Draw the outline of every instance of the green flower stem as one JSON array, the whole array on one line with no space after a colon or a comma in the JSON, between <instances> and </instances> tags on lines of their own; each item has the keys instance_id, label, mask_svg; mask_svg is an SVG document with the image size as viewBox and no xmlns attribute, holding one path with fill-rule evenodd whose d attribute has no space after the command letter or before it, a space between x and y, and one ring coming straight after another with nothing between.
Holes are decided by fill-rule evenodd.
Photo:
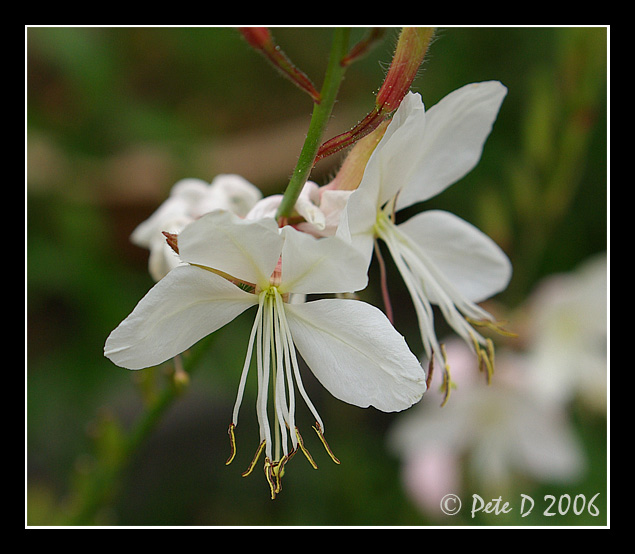
<instances>
[{"instance_id":1,"label":"green flower stem","mask_svg":"<svg viewBox=\"0 0 635 554\"><path fill-rule=\"evenodd\" d=\"M288 218L292 213L299 195L310 174L315 162L317 153L322 141L323 135L329 120L346 67L340 63L347 56L350 31L348 28L337 28L335 31L329 60L321 93L321 102L314 107L305 142L301 151L297 164L287 187L276 215L276 219Z\"/></svg>"},{"instance_id":2,"label":"green flower stem","mask_svg":"<svg viewBox=\"0 0 635 554\"><path fill-rule=\"evenodd\" d=\"M155 430L163 415L183 393L184 385L171 380L156 396L130 431L120 436L114 454L110 453L108 460L98 456L96 465L87 481L77 492L77 496L68 513L64 524L73 526L94 525L97 514L119 494L122 478L145 440ZM183 362L185 372L190 375L197 369L198 363L215 339L215 335L210 335L191 348Z\"/></svg>"}]
</instances>

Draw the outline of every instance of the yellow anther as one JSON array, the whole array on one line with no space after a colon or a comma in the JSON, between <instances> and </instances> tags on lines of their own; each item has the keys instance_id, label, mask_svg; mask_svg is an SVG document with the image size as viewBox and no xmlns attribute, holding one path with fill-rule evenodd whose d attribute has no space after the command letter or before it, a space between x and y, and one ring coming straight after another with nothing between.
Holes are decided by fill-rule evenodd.
<instances>
[{"instance_id":1,"label":"yellow anther","mask_svg":"<svg viewBox=\"0 0 635 554\"><path fill-rule=\"evenodd\" d=\"M265 461L264 470L265 476L270 487L271 493L271 500L275 499L276 495L279 490L277 490L279 485L276 482L276 478L273 470L271 461L266 456Z\"/></svg>"},{"instance_id":2,"label":"yellow anther","mask_svg":"<svg viewBox=\"0 0 635 554\"><path fill-rule=\"evenodd\" d=\"M474 334L470 333L477 356L478 360L479 371L485 371L488 385L489 383L490 385L492 376L494 372L494 347L492 339L486 339L486 349L480 344L478 342Z\"/></svg>"},{"instance_id":3,"label":"yellow anther","mask_svg":"<svg viewBox=\"0 0 635 554\"><path fill-rule=\"evenodd\" d=\"M484 356L487 370L487 379L488 385L491 384L491 379L494 372L494 345L491 339L487 338L486 340L487 352Z\"/></svg>"},{"instance_id":4,"label":"yellow anther","mask_svg":"<svg viewBox=\"0 0 635 554\"><path fill-rule=\"evenodd\" d=\"M234 422L229 425L228 433L230 437L230 457L227 459L226 464L227 465L231 464L235 456L236 452L236 446L235 431L234 433L235 427Z\"/></svg>"},{"instance_id":5,"label":"yellow anther","mask_svg":"<svg viewBox=\"0 0 635 554\"><path fill-rule=\"evenodd\" d=\"M303 453L311 465L314 469L318 469L318 467L308 450L305 448L303 440L301 436L297 427L296 426L295 430L298 441L298 444Z\"/></svg>"},{"instance_id":6,"label":"yellow anther","mask_svg":"<svg viewBox=\"0 0 635 554\"><path fill-rule=\"evenodd\" d=\"M493 331L503 336L512 337L517 337L518 335L512 331L506 330L503 326L504 322L500 322L488 320L476 320L469 317L465 319L472 325L476 327L484 327Z\"/></svg>"},{"instance_id":7,"label":"yellow anther","mask_svg":"<svg viewBox=\"0 0 635 554\"><path fill-rule=\"evenodd\" d=\"M444 397L440 407L444 407L450 397L451 389L455 387L455 383L451 380L450 369L444 344L440 344L441 351L444 362L443 375L443 382L441 388L444 393Z\"/></svg>"},{"instance_id":8,"label":"yellow anther","mask_svg":"<svg viewBox=\"0 0 635 554\"><path fill-rule=\"evenodd\" d=\"M322 431L321 427L317 421L313 428L316 432L322 443L324 447L334 463L338 464L342 463L335 456L327 442Z\"/></svg>"},{"instance_id":9,"label":"yellow anther","mask_svg":"<svg viewBox=\"0 0 635 554\"><path fill-rule=\"evenodd\" d=\"M270 487L271 495L271 500L275 499L277 494L281 493L281 481L284 474L284 466L289 457L285 455L278 462L272 462L267 456L265 459L264 470L265 476Z\"/></svg>"},{"instance_id":10,"label":"yellow anther","mask_svg":"<svg viewBox=\"0 0 635 554\"><path fill-rule=\"evenodd\" d=\"M254 456L254 457L247 470L241 474L244 478L251 474L259 458L265 447L266 442L264 439L260 444Z\"/></svg>"},{"instance_id":11,"label":"yellow anther","mask_svg":"<svg viewBox=\"0 0 635 554\"><path fill-rule=\"evenodd\" d=\"M482 357L483 353L480 345L477 340L475 335L473 333L469 333L472 340L472 344L474 348L475 352L477 356L479 371L483 371L483 362Z\"/></svg>"}]
</instances>

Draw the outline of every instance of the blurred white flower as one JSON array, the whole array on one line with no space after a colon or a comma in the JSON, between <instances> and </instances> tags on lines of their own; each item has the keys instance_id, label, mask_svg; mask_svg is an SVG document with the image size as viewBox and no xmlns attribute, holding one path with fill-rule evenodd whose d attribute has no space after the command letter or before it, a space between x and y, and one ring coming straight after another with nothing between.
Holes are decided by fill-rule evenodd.
<instances>
[{"instance_id":1,"label":"blurred white flower","mask_svg":"<svg viewBox=\"0 0 635 554\"><path fill-rule=\"evenodd\" d=\"M182 230L185 226L205 214L215 210L227 210L243 218L262 196L259 189L238 175L224 174L216 177L210 184L198 179L184 179L177 182L172 188L169 196L149 218L136 227L131 236L131 241L136 245L150 250L148 268L153 280L158 281L172 269L182 263L179 257L166 242L163 232L175 234Z\"/></svg>"},{"instance_id":2,"label":"blurred white flower","mask_svg":"<svg viewBox=\"0 0 635 554\"><path fill-rule=\"evenodd\" d=\"M527 307L527 327L524 333L529 344L529 355L535 387L542 394L556 401L567 402L577 398L600 413L606 413L607 403L607 334L607 254L599 254L584 262L575 271L555 275L543 280L529 300Z\"/></svg>"}]
</instances>

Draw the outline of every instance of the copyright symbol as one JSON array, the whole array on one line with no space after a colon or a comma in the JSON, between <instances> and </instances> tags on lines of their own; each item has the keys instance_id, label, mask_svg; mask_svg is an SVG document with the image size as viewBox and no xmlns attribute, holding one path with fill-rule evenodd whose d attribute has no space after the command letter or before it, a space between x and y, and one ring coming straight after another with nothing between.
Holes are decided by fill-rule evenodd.
<instances>
[{"instance_id":1,"label":"copyright symbol","mask_svg":"<svg viewBox=\"0 0 635 554\"><path fill-rule=\"evenodd\" d=\"M460 511L461 507L461 500L457 495L453 494L447 494L442 498L440 503L440 507L443 513L447 515L456 515Z\"/></svg>"}]
</instances>

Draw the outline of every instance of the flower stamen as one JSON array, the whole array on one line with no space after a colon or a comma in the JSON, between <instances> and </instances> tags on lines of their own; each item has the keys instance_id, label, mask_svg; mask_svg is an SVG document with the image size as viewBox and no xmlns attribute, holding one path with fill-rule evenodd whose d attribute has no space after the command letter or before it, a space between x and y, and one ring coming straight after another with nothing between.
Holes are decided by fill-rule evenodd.
<instances>
[{"instance_id":1,"label":"flower stamen","mask_svg":"<svg viewBox=\"0 0 635 554\"><path fill-rule=\"evenodd\" d=\"M284 466L289 457L285 455L281 460L272 462L269 458L265 458L264 472L271 491L271 499L274 500L278 494L282 491L282 478L284 474Z\"/></svg>"},{"instance_id":2,"label":"flower stamen","mask_svg":"<svg viewBox=\"0 0 635 554\"><path fill-rule=\"evenodd\" d=\"M302 383L292 335L285 314L285 298L274 284L260 291L258 311L252 329L232 421L228 430L230 438L230 456L225 464L230 465L236 454L236 442L235 431L252 355L255 349L258 381L257 413L260 430L260 444L247 470L242 473L243 477L250 476L264 451L264 473L270 488L272 500L281 490L281 481L284 474L284 466L300 449L314 469L318 467L305 445L295 422L295 394L296 386L316 420L314 428L332 461L339 463L324 437L322 420L310 400ZM273 428L269 425L268 408L268 390L270 385L273 391Z\"/></svg>"},{"instance_id":3,"label":"flower stamen","mask_svg":"<svg viewBox=\"0 0 635 554\"><path fill-rule=\"evenodd\" d=\"M296 426L295 430L298 441L298 444L303 453L311 465L314 469L318 469L318 467L311 455L304 445L303 439L302 438Z\"/></svg>"},{"instance_id":4,"label":"flower stamen","mask_svg":"<svg viewBox=\"0 0 635 554\"><path fill-rule=\"evenodd\" d=\"M435 359L434 352L433 352L429 359L427 376L426 377L426 389L429 391L432 380L434 369L434 357Z\"/></svg>"},{"instance_id":5,"label":"flower stamen","mask_svg":"<svg viewBox=\"0 0 635 554\"><path fill-rule=\"evenodd\" d=\"M234 422L229 425L228 433L230 437L230 455L225 464L230 465L234 458L236 454L236 446L235 431L234 433L235 427Z\"/></svg>"},{"instance_id":6,"label":"flower stamen","mask_svg":"<svg viewBox=\"0 0 635 554\"><path fill-rule=\"evenodd\" d=\"M442 389L444 393L444 397L440 407L444 407L449 399L451 391L455 386L453 381L451 379L450 371L450 367L447 359L447 355L445 347L442 343L440 346L443 359L444 363Z\"/></svg>"},{"instance_id":7,"label":"flower stamen","mask_svg":"<svg viewBox=\"0 0 635 554\"><path fill-rule=\"evenodd\" d=\"M493 321L489 319L485 319L479 320L468 317L465 319L473 326L478 327L484 327L493 331L503 336L516 338L518 334L508 330L503 327L504 322Z\"/></svg>"},{"instance_id":8,"label":"flower stamen","mask_svg":"<svg viewBox=\"0 0 635 554\"><path fill-rule=\"evenodd\" d=\"M335 463L339 465L341 463L337 457L334 454L327 442L325 438L323 433L322 428L318 422L312 427L316 432L325 449L330 457L333 461Z\"/></svg>"},{"instance_id":9,"label":"flower stamen","mask_svg":"<svg viewBox=\"0 0 635 554\"><path fill-rule=\"evenodd\" d=\"M491 379L494 372L494 347L491 339L487 338L485 347L478 342L475 334L470 332L474 348L477 354L479 371L486 373L487 385L491 384Z\"/></svg>"},{"instance_id":10,"label":"flower stamen","mask_svg":"<svg viewBox=\"0 0 635 554\"><path fill-rule=\"evenodd\" d=\"M265 447L266 442L264 439L260 444L251 462L246 471L242 472L242 477L246 477L250 475L253 471L253 470Z\"/></svg>"},{"instance_id":11,"label":"flower stamen","mask_svg":"<svg viewBox=\"0 0 635 554\"><path fill-rule=\"evenodd\" d=\"M494 369L494 346L492 340L481 336L473 327L484 327L495 331L504 336L515 337L515 334L503 328L501 323L496 322L491 315L479 306L463 297L443 275L431 260L427 259L424 254L415 243L390 220L391 207L390 202L378 213L374 229L376 236L386 243L411 295L419 322L423 344L428 357L432 359L435 352L440 353L444 369L442 390L445 392L442 406L446 404L453 384L450 378L449 367L444 349L438 342L434 331L433 316L430 297L434 298L446 321L473 349L477 357L479 371L486 373L487 383L491 382Z\"/></svg>"}]
</instances>

